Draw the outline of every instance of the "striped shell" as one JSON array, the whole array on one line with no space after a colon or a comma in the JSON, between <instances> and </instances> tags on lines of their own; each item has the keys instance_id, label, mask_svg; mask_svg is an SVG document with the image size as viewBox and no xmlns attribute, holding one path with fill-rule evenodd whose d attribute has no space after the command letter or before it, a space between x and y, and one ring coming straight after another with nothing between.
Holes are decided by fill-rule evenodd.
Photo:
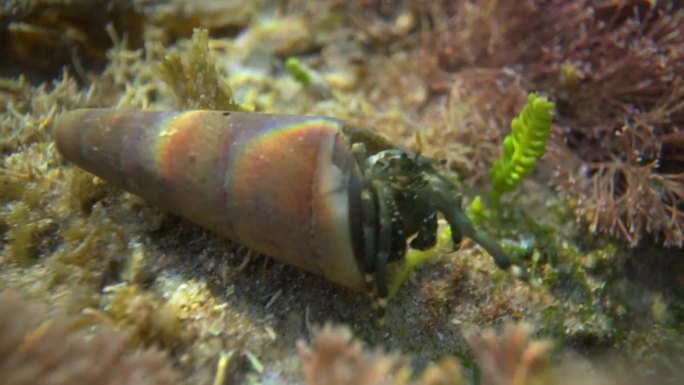
<instances>
[{"instance_id":1,"label":"striped shell","mask_svg":"<svg viewBox=\"0 0 684 385\"><path fill-rule=\"evenodd\" d=\"M344 122L328 118L199 110L158 112L103 109L83 109L64 113L55 120L54 134L58 150L68 160L113 184L217 233L282 262L324 277L329 280L355 290L366 291L361 264L357 259L363 237L351 229L360 229L359 220L360 170L350 150L350 140L343 130Z\"/></svg>"}]
</instances>

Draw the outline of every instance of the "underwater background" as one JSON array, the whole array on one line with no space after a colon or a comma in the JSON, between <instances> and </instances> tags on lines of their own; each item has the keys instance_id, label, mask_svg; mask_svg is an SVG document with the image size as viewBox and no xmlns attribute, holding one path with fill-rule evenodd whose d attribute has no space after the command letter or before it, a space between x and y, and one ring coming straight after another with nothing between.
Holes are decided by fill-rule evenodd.
<instances>
[{"instance_id":1,"label":"underwater background","mask_svg":"<svg viewBox=\"0 0 684 385\"><path fill-rule=\"evenodd\" d=\"M66 383L191 384L680 384L684 376L684 8L679 1L600 0L319 0L4 0L0 12L0 384ZM85 107L157 110L201 108L334 117L372 130L404 148L438 160L440 171L457 185L467 207L491 188L491 168L502 154L504 138L533 91L556 103L546 151L516 189L503 195L494 213L477 220L528 274L525 280L501 270L474 242L466 240L456 247L438 246L389 301L384 326L376 326L371 301L365 296L270 259L179 218L70 164L57 152L52 135L53 120L62 112Z\"/></svg>"}]
</instances>

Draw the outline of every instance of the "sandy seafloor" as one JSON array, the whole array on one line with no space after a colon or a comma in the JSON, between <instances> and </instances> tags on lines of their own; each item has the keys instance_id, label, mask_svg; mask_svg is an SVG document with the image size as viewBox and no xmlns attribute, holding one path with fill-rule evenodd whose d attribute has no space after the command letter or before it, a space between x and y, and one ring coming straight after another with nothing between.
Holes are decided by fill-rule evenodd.
<instances>
[{"instance_id":1,"label":"sandy seafloor","mask_svg":"<svg viewBox=\"0 0 684 385\"><path fill-rule=\"evenodd\" d=\"M431 261L417 269L388 304L385 327L376 326L369 298L245 249L76 169L55 151L50 124L60 112L81 107L164 110L196 107L197 95L175 96L173 86L158 76L161 59L173 51L190 58L189 43L194 26L209 29L209 49L221 80L231 88L237 103L260 112L334 116L372 129L405 148L416 150L416 131L421 133L423 154L445 160L440 170L462 187L466 202L488 189L488 173L510 121L534 86L523 68L464 62L459 69L442 70L430 45L431 25L422 2L380 1L120 1L88 6L68 1L6 2L3 15L0 103L0 178L0 290L17 294L51 313L64 313L90 334L107 325L133 332L132 350L153 346L164 350L185 384L212 384L221 352L233 352L228 383L296 384L304 382L295 342L311 340L315 330L327 322L346 326L371 349L379 348L407 356L417 373L441 357L459 358L469 382L473 380L472 354L462 335L521 321L533 325L537 337L554 339L553 362L572 360L600 363L609 360L637 363L640 373L653 373L673 382L682 366L682 287L684 283L684 257L679 247L666 248L647 236L634 248L621 239L593 229L573 213L573 204L549 184L559 157L544 157L534 172L504 204L505 221L483 224L532 273L527 283L497 269L489 255L467 240L456 251L440 250ZM308 87L297 82L283 69L286 58L298 57L321 77ZM193 82L201 95L207 82Z\"/></svg>"}]
</instances>

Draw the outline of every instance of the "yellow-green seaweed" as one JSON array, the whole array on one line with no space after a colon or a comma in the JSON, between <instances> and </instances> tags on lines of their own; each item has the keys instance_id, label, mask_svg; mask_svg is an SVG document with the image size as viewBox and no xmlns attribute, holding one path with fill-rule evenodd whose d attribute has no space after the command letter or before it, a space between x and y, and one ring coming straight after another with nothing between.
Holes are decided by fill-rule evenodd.
<instances>
[{"instance_id":1,"label":"yellow-green seaweed","mask_svg":"<svg viewBox=\"0 0 684 385\"><path fill-rule=\"evenodd\" d=\"M503 144L503 153L500 159L493 165L491 172L493 187L490 195L497 199L504 193L515 189L520 181L532 172L537 161L545 152L553 117L551 112L556 105L545 97L531 92L528 96L528 101L522 112L511 122L511 134L505 137Z\"/></svg>"}]
</instances>

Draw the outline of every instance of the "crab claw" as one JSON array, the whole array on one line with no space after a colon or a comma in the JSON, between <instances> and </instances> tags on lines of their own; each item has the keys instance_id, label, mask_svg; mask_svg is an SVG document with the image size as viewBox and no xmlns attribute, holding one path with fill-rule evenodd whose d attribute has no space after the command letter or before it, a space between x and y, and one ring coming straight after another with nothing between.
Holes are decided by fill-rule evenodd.
<instances>
[{"instance_id":1,"label":"crab claw","mask_svg":"<svg viewBox=\"0 0 684 385\"><path fill-rule=\"evenodd\" d=\"M508 269L511 265L510 259L506 253L497 242L482 230L476 230L468 217L463 212L460 207L456 205L452 205L449 210L443 212L447 221L451 227L453 240L455 244L460 242L460 238L464 235L470 238L487 251L493 258L498 267L502 269Z\"/></svg>"}]
</instances>

